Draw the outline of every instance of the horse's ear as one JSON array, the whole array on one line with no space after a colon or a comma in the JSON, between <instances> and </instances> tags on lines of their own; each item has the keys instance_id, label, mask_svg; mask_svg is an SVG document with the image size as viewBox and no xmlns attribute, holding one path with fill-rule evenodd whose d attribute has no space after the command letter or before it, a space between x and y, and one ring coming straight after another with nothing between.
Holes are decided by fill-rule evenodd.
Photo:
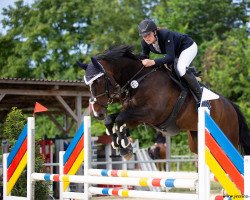
<instances>
[{"instance_id":1,"label":"horse's ear","mask_svg":"<svg viewBox=\"0 0 250 200\"><path fill-rule=\"evenodd\" d=\"M81 68L85 70L87 69L88 65L89 64L80 63L82 62L77 61L77 65Z\"/></svg>"},{"instance_id":2,"label":"horse's ear","mask_svg":"<svg viewBox=\"0 0 250 200\"><path fill-rule=\"evenodd\" d=\"M95 57L91 57L91 60L94 66L101 71L104 72L104 70L103 66L99 63Z\"/></svg>"}]
</instances>

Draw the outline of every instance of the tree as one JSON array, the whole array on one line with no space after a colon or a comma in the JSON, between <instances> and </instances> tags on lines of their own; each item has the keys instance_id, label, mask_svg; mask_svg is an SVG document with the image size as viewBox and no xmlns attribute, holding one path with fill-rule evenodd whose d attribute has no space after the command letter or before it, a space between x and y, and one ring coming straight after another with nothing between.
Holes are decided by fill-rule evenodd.
<instances>
[{"instance_id":1,"label":"tree","mask_svg":"<svg viewBox=\"0 0 250 200\"><path fill-rule=\"evenodd\" d=\"M94 53L99 53L106 49L111 45L122 44L136 44L137 49L139 49L139 36L137 30L137 26L140 21L145 17L143 11L144 7L141 1L125 0L118 1L114 0L111 1L109 0L102 1L98 0L93 0L93 14L90 28L90 32L92 32L91 39L93 42Z\"/></svg>"},{"instance_id":2,"label":"tree","mask_svg":"<svg viewBox=\"0 0 250 200\"><path fill-rule=\"evenodd\" d=\"M7 16L3 21L3 26L8 28L7 35L5 36L14 42L14 46L11 51L14 51L14 55L9 54L7 64L3 67L10 69L2 76L10 76L12 71L19 65L23 70L15 75L21 77L26 77L54 79L75 79L78 75L78 70L72 67L83 53L89 52L87 48L88 43L85 36L88 35L86 27L89 19L90 9L89 11L88 1L83 2L79 0L66 2L45 0L37 0L31 7L23 4L23 1L19 1L15 2L15 7L10 7L4 10L3 14ZM21 73L24 71L28 71L31 73ZM85 52L81 49L85 48Z\"/></svg>"},{"instance_id":3,"label":"tree","mask_svg":"<svg viewBox=\"0 0 250 200\"><path fill-rule=\"evenodd\" d=\"M245 0L238 4L234 4L231 0L224 1L212 0L189 0L187 1L171 0L168 1L161 1L159 5L155 9L153 15L158 21L160 26L166 27L170 29L178 31L191 35L199 45L203 40L211 40L217 36L221 39L223 38L223 34L229 31L233 28L237 28L247 23L247 16L245 12L246 6Z\"/></svg>"},{"instance_id":4,"label":"tree","mask_svg":"<svg viewBox=\"0 0 250 200\"><path fill-rule=\"evenodd\" d=\"M9 142L10 146L13 147L19 135L24 127L26 120L22 113L22 111L16 108L12 108L11 112L8 114L2 128L3 135L6 137L4 138L9 140ZM22 173L12 190L12 195L17 196L27 196L27 182L26 184L27 177L26 173ZM44 200L46 200L49 194L49 183L47 182L41 182L41 181L35 183L35 199ZM36 156L35 161L35 171L39 173L40 172L42 172L43 168L43 159L39 152L40 151L38 143L36 140L37 145L36 143L35 148L36 146L35 152Z\"/></svg>"},{"instance_id":5,"label":"tree","mask_svg":"<svg viewBox=\"0 0 250 200\"><path fill-rule=\"evenodd\" d=\"M6 16L2 22L4 27L7 28L7 34L0 37L3 38L1 44L5 41L10 44L9 49L5 56L6 62L2 62L2 76L6 77L10 76L55 79L82 79L82 71L75 66L76 61L80 59L89 62L89 56L102 52L110 46L116 44L132 44L136 43L139 48L139 42L137 30L137 24L143 17L143 10L147 10L140 1L124 0L119 1L115 0L110 1L94 0L55 1L45 0L36 0L31 6L23 4L23 1L16 1L14 7L9 6L3 10L3 15Z\"/></svg>"},{"instance_id":6,"label":"tree","mask_svg":"<svg viewBox=\"0 0 250 200\"><path fill-rule=\"evenodd\" d=\"M217 38L209 42L203 44L201 48L204 49L204 53L202 63L202 65L205 70L204 81L208 83L214 90L219 92L223 94L224 96L240 105L246 116L248 120L248 123L250 123L250 111L249 107L250 89L249 91L250 81L249 79L250 75L250 71L249 64L250 66L249 51L249 42L245 31L237 29L230 32L226 34L226 40L220 40Z\"/></svg>"}]
</instances>

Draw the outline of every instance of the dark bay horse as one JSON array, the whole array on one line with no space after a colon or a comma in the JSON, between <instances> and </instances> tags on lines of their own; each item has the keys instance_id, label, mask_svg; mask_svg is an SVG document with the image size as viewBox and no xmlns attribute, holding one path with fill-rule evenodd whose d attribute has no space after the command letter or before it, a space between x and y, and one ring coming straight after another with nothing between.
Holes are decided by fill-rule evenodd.
<instances>
[{"instance_id":1,"label":"dark bay horse","mask_svg":"<svg viewBox=\"0 0 250 200\"><path fill-rule=\"evenodd\" d=\"M92 58L92 63L88 64L80 64L86 71L85 78L85 82L90 86L91 96L90 102L92 105L94 116L100 119L104 119L106 115L107 106L113 102L119 100L122 104L122 108L120 112L107 117L105 123L109 134L113 135L113 146L127 147L128 145L125 134L122 133L125 126L133 128L142 123L150 125L166 134L173 135L177 134L179 130L187 131L189 147L192 152L197 153L197 124L198 114L195 101L189 90L186 94L181 95L182 89L171 76L172 73L164 67L153 67L145 68L137 57L133 54L131 46L124 45L111 48L107 50L102 54ZM244 117L237 106L221 95L219 99L210 102L211 108L210 112L212 117L236 148L240 145L244 151L244 154L250 155L250 139L249 130ZM116 131L112 129L114 124L116 124ZM176 102L179 102L181 106L176 106Z\"/></svg>"}]
</instances>

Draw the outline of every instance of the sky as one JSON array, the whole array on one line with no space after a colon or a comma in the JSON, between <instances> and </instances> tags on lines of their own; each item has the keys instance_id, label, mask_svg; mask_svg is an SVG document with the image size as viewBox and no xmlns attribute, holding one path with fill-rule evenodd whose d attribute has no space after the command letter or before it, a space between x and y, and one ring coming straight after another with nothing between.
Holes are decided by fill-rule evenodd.
<instances>
[{"instance_id":1,"label":"sky","mask_svg":"<svg viewBox=\"0 0 250 200\"><path fill-rule=\"evenodd\" d=\"M0 21L3 19L2 10L4 8L8 7L9 5L14 6L14 2L18 0L0 0ZM31 4L34 0L24 0L25 3ZM2 32L3 34L4 31L2 27L2 23L0 22L0 32Z\"/></svg>"}]
</instances>

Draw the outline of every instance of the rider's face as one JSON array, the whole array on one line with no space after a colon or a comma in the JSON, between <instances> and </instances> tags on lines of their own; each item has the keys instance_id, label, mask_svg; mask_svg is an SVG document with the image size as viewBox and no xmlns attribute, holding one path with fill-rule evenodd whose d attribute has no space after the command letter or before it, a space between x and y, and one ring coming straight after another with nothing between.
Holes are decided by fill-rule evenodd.
<instances>
[{"instance_id":1,"label":"rider's face","mask_svg":"<svg viewBox=\"0 0 250 200\"><path fill-rule=\"evenodd\" d=\"M156 40L154 32L151 32L145 36L143 36L143 40L148 44L151 44L155 42Z\"/></svg>"}]
</instances>

